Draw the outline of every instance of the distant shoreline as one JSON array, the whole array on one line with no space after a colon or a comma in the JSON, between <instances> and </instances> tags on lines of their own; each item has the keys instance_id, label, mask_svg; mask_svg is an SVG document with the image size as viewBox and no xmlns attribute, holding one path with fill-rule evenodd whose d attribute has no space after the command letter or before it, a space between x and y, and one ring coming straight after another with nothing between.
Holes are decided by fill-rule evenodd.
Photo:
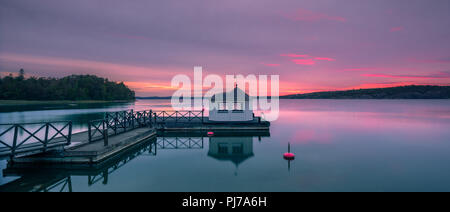
<instances>
[{"instance_id":1,"label":"distant shoreline","mask_svg":"<svg viewBox=\"0 0 450 212\"><path fill-rule=\"evenodd\" d=\"M47 105L68 104L87 104L108 103L122 103L133 102L136 100L114 100L110 101L100 100L81 100L77 101L67 100L46 100L42 101L38 100L0 100L0 106L4 106L25 105Z\"/></svg>"},{"instance_id":2,"label":"distant shoreline","mask_svg":"<svg viewBox=\"0 0 450 212\"><path fill-rule=\"evenodd\" d=\"M338 91L328 91L298 94L279 96L280 99L450 99L450 86L443 86L421 85L412 85L410 86L403 86L383 88L361 89ZM171 99L171 97L160 97L155 96L151 97L136 97L136 99ZM269 95L267 98L271 98Z\"/></svg>"},{"instance_id":3,"label":"distant shoreline","mask_svg":"<svg viewBox=\"0 0 450 212\"><path fill-rule=\"evenodd\" d=\"M329 91L299 94L280 96L281 99L450 99L450 86L443 86L421 85L412 85L408 86L403 86L383 88L362 89L358 89L341 91Z\"/></svg>"}]
</instances>

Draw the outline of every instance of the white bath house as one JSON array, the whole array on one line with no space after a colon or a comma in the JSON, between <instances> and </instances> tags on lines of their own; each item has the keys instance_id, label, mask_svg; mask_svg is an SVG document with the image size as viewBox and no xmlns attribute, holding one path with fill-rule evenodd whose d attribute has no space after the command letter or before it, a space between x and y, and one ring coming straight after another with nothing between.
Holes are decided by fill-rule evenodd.
<instances>
[{"instance_id":1,"label":"white bath house","mask_svg":"<svg viewBox=\"0 0 450 212\"><path fill-rule=\"evenodd\" d=\"M228 92L219 93L212 96L210 100L209 121L222 122L244 122L253 121L254 117L253 111L250 105L250 99L249 95L236 86L234 89ZM226 98L231 96L233 98Z\"/></svg>"}]
</instances>

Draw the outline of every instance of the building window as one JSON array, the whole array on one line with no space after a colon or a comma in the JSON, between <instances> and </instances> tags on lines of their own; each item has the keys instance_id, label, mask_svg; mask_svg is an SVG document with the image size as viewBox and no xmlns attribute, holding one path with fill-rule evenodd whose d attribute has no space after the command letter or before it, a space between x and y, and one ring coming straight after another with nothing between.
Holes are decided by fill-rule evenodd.
<instances>
[{"instance_id":1,"label":"building window","mask_svg":"<svg viewBox=\"0 0 450 212\"><path fill-rule=\"evenodd\" d=\"M242 103L240 102L235 102L234 105L234 110L243 110Z\"/></svg>"},{"instance_id":2,"label":"building window","mask_svg":"<svg viewBox=\"0 0 450 212\"><path fill-rule=\"evenodd\" d=\"M243 144L233 144L232 147L232 154L243 154Z\"/></svg>"},{"instance_id":3,"label":"building window","mask_svg":"<svg viewBox=\"0 0 450 212\"><path fill-rule=\"evenodd\" d=\"M226 104L222 102L223 103L218 103L218 109L221 110L226 110Z\"/></svg>"},{"instance_id":4,"label":"building window","mask_svg":"<svg viewBox=\"0 0 450 212\"><path fill-rule=\"evenodd\" d=\"M223 143L219 143L218 146L218 153L221 154L228 154L228 148L227 144Z\"/></svg>"}]
</instances>

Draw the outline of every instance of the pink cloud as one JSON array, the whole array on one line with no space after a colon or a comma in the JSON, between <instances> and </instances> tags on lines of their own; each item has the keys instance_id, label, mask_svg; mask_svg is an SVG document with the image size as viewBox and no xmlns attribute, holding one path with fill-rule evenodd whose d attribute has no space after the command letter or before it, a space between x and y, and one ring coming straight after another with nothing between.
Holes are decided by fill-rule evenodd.
<instances>
[{"instance_id":1,"label":"pink cloud","mask_svg":"<svg viewBox=\"0 0 450 212\"><path fill-rule=\"evenodd\" d=\"M139 77L147 75L148 73L171 76L175 73L181 73L181 70L157 68L141 66L137 66L125 64L121 64L89 60L76 59L55 57L50 57L27 55L14 54L4 53L0 53L0 59L10 62L24 63L57 67L64 69L71 70L78 70L81 74L85 73L104 74L110 76L117 76L117 78L123 78L123 76L128 76L133 75ZM174 73L170 73L171 70Z\"/></svg>"},{"instance_id":2,"label":"pink cloud","mask_svg":"<svg viewBox=\"0 0 450 212\"><path fill-rule=\"evenodd\" d=\"M177 87L173 87L170 85L166 83L162 83L140 82L129 81L125 81L124 84L135 91L140 92L147 92L164 90L168 90L173 91L177 89Z\"/></svg>"},{"instance_id":3,"label":"pink cloud","mask_svg":"<svg viewBox=\"0 0 450 212\"><path fill-rule=\"evenodd\" d=\"M335 61L336 60L332 58L322 57L317 57L313 59L318 60L331 61Z\"/></svg>"},{"instance_id":4,"label":"pink cloud","mask_svg":"<svg viewBox=\"0 0 450 212\"><path fill-rule=\"evenodd\" d=\"M303 54L282 54L279 56L288 57L294 57L292 58L301 57L311 57L309 55Z\"/></svg>"},{"instance_id":5,"label":"pink cloud","mask_svg":"<svg viewBox=\"0 0 450 212\"><path fill-rule=\"evenodd\" d=\"M292 59L292 60L295 64L302 65L315 65L316 61L312 59Z\"/></svg>"},{"instance_id":6,"label":"pink cloud","mask_svg":"<svg viewBox=\"0 0 450 212\"><path fill-rule=\"evenodd\" d=\"M292 59L291 61L299 65L315 65L317 61L335 61L335 59L327 57L315 57L305 54L282 54L279 56L294 58L305 58L303 59Z\"/></svg>"},{"instance_id":7,"label":"pink cloud","mask_svg":"<svg viewBox=\"0 0 450 212\"><path fill-rule=\"evenodd\" d=\"M261 63L262 65L270 67L276 67L281 65L279 64L265 63L264 63Z\"/></svg>"},{"instance_id":8,"label":"pink cloud","mask_svg":"<svg viewBox=\"0 0 450 212\"><path fill-rule=\"evenodd\" d=\"M346 18L338 16L327 15L327 14L315 12L309 10L303 9L298 9L297 11L293 13L287 14L284 16L292 20L297 21L313 22L320 21L329 21L346 22Z\"/></svg>"},{"instance_id":9,"label":"pink cloud","mask_svg":"<svg viewBox=\"0 0 450 212\"><path fill-rule=\"evenodd\" d=\"M348 69L343 69L343 71L362 71L375 70L379 68L346 68Z\"/></svg>"},{"instance_id":10,"label":"pink cloud","mask_svg":"<svg viewBox=\"0 0 450 212\"><path fill-rule=\"evenodd\" d=\"M393 27L389 30L392 32L396 32L405 30L404 29L404 27L400 26L396 27Z\"/></svg>"},{"instance_id":11,"label":"pink cloud","mask_svg":"<svg viewBox=\"0 0 450 212\"><path fill-rule=\"evenodd\" d=\"M371 83L366 83L355 86L349 87L347 87L341 90L361 89L366 89L379 88L383 88L401 86L413 85L417 85L420 83L405 81L404 82L400 81L401 82L389 82Z\"/></svg>"}]
</instances>

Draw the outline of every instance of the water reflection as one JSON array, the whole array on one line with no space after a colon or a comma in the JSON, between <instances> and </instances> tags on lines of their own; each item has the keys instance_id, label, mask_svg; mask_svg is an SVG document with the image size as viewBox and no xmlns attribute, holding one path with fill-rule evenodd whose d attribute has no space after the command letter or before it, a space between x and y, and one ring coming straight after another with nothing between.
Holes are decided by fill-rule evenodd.
<instances>
[{"instance_id":1,"label":"water reflection","mask_svg":"<svg viewBox=\"0 0 450 212\"><path fill-rule=\"evenodd\" d=\"M253 137L211 137L209 141L209 147L208 156L216 159L222 161L231 161L235 166L235 176L238 172L238 166L243 162L249 158L254 156L253 149Z\"/></svg>"},{"instance_id":2,"label":"water reflection","mask_svg":"<svg viewBox=\"0 0 450 212\"><path fill-rule=\"evenodd\" d=\"M0 192L6 192L10 191L19 192L67 192L78 191L73 181L73 177L86 177L88 187L98 184L109 185L109 178L112 174L137 158L147 156L156 157L158 150L182 150L187 151L204 149L207 141L209 150L207 155L212 158L223 161L230 161L235 164L236 168L235 175L237 175L237 167L246 160L254 156L253 149L253 137L258 136L260 141L262 136L270 136L269 132L260 132L234 133L238 136L226 136L230 134L225 132L216 134L214 137L205 137L205 133L200 132L198 133L159 133L158 137L152 138L121 153L105 161L95 165L43 165L39 166L24 164L8 164L7 168L3 170L3 177L18 177L17 179L0 186Z\"/></svg>"},{"instance_id":3,"label":"water reflection","mask_svg":"<svg viewBox=\"0 0 450 212\"><path fill-rule=\"evenodd\" d=\"M108 176L128 163L137 157L145 155L156 156L156 139L152 138L142 143L101 163L94 165L51 165L39 166L24 164L8 164L7 168L3 170L3 176L17 176L21 177L0 187L0 192L5 191L9 191L24 192L29 191L33 192L62 191L73 191L71 176L87 176L87 184L90 186L99 182L105 185L108 184Z\"/></svg>"}]
</instances>

